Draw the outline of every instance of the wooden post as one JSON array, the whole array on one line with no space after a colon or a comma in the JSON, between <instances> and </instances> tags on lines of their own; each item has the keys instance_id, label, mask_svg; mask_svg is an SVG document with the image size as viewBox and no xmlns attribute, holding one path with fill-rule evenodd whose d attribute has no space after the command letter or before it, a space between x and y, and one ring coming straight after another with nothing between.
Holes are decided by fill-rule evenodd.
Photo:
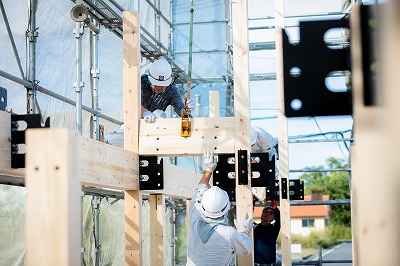
<instances>
[{"instance_id":1,"label":"wooden post","mask_svg":"<svg viewBox=\"0 0 400 266\"><path fill-rule=\"evenodd\" d=\"M400 40L398 32L400 21L398 14L400 3L396 1L388 1L387 9L380 13L378 21L379 64L377 94L377 104L368 106L364 105L363 76L367 74L362 72L362 53L361 28L370 26L360 24L360 7L356 6L352 9L351 18L352 71L353 105L353 116L355 121L354 140L352 147L352 214L353 236L353 265L358 266L387 265L399 265L397 255L400 249L400 215L397 211L400 191L400 165L398 161L398 152L400 148L400 125L398 121L400 91L398 84L398 63L400 59L400 52L397 46Z\"/></svg>"},{"instance_id":2,"label":"wooden post","mask_svg":"<svg viewBox=\"0 0 400 266\"><path fill-rule=\"evenodd\" d=\"M165 217L165 196L160 194L157 195L153 194L150 197L150 250L150 265L159 266L168 265L164 254L167 246L164 242L168 240L166 237L164 221Z\"/></svg>"},{"instance_id":3,"label":"wooden post","mask_svg":"<svg viewBox=\"0 0 400 266\"><path fill-rule=\"evenodd\" d=\"M250 89L249 62L248 22L248 6L246 0L232 0L232 17L233 39L234 76L234 101L235 131L235 139L236 169L236 218L240 220L244 218L246 214L252 215L253 211L252 201L251 182L250 153L250 110L249 93ZM238 167L239 163L239 159L237 155L238 150L247 150L247 185L238 185L239 175ZM245 257L238 257L239 265L253 265L253 253ZM253 238L252 233L250 233L250 238Z\"/></svg>"},{"instance_id":4,"label":"wooden post","mask_svg":"<svg viewBox=\"0 0 400 266\"><path fill-rule=\"evenodd\" d=\"M138 165L139 136L138 132L139 120L141 116L140 111L141 102L140 77L140 24L138 12L133 11L131 12L123 12L123 56L124 96L124 148L135 153L136 164ZM140 190L125 190L125 239L126 243L125 260L125 265L142 265L141 237L142 233L141 215L142 199L142 194Z\"/></svg>"},{"instance_id":5,"label":"wooden post","mask_svg":"<svg viewBox=\"0 0 400 266\"><path fill-rule=\"evenodd\" d=\"M219 91L210 91L209 94L209 117L220 117L220 106L219 99L220 101L219 95Z\"/></svg>"},{"instance_id":6,"label":"wooden post","mask_svg":"<svg viewBox=\"0 0 400 266\"><path fill-rule=\"evenodd\" d=\"M279 138L279 166L280 190L282 187L282 177L289 181L289 164L288 157L289 159L288 132L288 120L284 113L284 88L283 65L282 29L284 29L285 24L284 17L285 13L284 8L284 0L274 0L275 14L276 36L277 66L277 75L278 97L278 120L279 130L278 134ZM280 231L281 239L282 261L282 266L288 266L292 265L291 250L291 238L290 205L289 199L282 199L282 193L280 193L281 230ZM289 191L289 182L287 182L286 190Z\"/></svg>"},{"instance_id":7,"label":"wooden post","mask_svg":"<svg viewBox=\"0 0 400 266\"><path fill-rule=\"evenodd\" d=\"M79 140L77 134L65 129L28 129L26 133L26 142L29 149L26 155L26 181L27 199L26 224L27 265L37 265L50 266L54 265L67 266L81 265L81 220L81 194L79 170Z\"/></svg>"}]
</instances>

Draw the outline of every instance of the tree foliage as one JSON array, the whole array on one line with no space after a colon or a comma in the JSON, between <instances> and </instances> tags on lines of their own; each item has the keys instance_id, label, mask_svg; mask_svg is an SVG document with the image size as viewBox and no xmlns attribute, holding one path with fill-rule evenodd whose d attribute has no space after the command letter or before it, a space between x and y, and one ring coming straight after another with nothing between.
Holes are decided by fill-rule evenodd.
<instances>
[{"instance_id":1,"label":"tree foliage","mask_svg":"<svg viewBox=\"0 0 400 266\"><path fill-rule=\"evenodd\" d=\"M310 194L312 190L322 189L325 195L329 195L331 200L350 199L349 175L347 172L340 171L336 172L308 172L301 175L300 179L304 181L305 192L306 196ZM335 205L331 205L329 217L331 224L337 225L350 226L351 224L351 212L349 204L337 204ZM314 169L324 170L329 169L340 169L347 168L348 164L344 162L344 160L337 158L330 157L326 160L327 164L327 168L324 168L324 166L312 167ZM311 168L305 168L310 170Z\"/></svg>"}]
</instances>

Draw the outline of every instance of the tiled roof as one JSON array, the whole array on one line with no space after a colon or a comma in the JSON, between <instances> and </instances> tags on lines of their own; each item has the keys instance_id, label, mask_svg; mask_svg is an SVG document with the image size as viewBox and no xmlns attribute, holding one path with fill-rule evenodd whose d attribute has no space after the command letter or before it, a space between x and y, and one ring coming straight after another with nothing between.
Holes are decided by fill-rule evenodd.
<instances>
[{"instance_id":1,"label":"tiled roof","mask_svg":"<svg viewBox=\"0 0 400 266\"><path fill-rule=\"evenodd\" d=\"M307 206L291 206L290 209L290 214L291 218L313 217L327 217L329 212L329 206L327 205L311 205ZM261 217L261 212L262 214L263 207L262 206L260 207L255 207L254 210L254 218L256 219ZM329 195L323 195L321 200L329 200ZM303 201L310 201L311 197L309 196L305 196Z\"/></svg>"}]
</instances>

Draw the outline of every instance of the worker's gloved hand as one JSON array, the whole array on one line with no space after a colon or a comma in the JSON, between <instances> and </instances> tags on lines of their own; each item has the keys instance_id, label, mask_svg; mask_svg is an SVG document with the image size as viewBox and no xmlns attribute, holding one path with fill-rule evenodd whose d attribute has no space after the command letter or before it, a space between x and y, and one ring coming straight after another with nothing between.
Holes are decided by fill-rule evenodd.
<instances>
[{"instance_id":1,"label":"worker's gloved hand","mask_svg":"<svg viewBox=\"0 0 400 266\"><path fill-rule=\"evenodd\" d=\"M188 108L192 111L190 112L194 112L195 108L196 110L196 105L194 101L192 99L188 99L187 102Z\"/></svg>"},{"instance_id":2,"label":"worker's gloved hand","mask_svg":"<svg viewBox=\"0 0 400 266\"><path fill-rule=\"evenodd\" d=\"M242 221L234 220L234 224L238 232L242 233L246 233L246 234L250 232L253 227L253 216L251 216L247 219L245 218L249 215L246 214L244 217L244 219Z\"/></svg>"},{"instance_id":3,"label":"worker's gloved hand","mask_svg":"<svg viewBox=\"0 0 400 266\"><path fill-rule=\"evenodd\" d=\"M214 155L212 150L206 149L203 155L204 165L204 170L212 173L216 168L217 166L217 162L214 161Z\"/></svg>"},{"instance_id":4,"label":"worker's gloved hand","mask_svg":"<svg viewBox=\"0 0 400 266\"><path fill-rule=\"evenodd\" d=\"M153 111L153 115L157 118L155 119L163 118L167 118L167 116L165 112L161 110L157 109L158 110Z\"/></svg>"},{"instance_id":5,"label":"worker's gloved hand","mask_svg":"<svg viewBox=\"0 0 400 266\"><path fill-rule=\"evenodd\" d=\"M154 123L156 121L156 117L152 112L148 111L144 113L143 116L145 122L150 123Z\"/></svg>"}]
</instances>

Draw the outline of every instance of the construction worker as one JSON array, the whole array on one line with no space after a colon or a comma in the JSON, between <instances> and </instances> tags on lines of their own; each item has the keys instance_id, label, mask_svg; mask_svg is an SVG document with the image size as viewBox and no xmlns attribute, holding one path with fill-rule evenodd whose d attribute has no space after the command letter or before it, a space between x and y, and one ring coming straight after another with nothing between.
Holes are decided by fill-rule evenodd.
<instances>
[{"instance_id":1,"label":"construction worker","mask_svg":"<svg viewBox=\"0 0 400 266\"><path fill-rule=\"evenodd\" d=\"M275 159L277 159L277 151L275 147L277 144L277 140L272 137L273 136L260 127L254 126L255 127L251 127L251 152L264 153L268 152L269 154L270 161L275 154Z\"/></svg>"},{"instance_id":2,"label":"construction worker","mask_svg":"<svg viewBox=\"0 0 400 266\"><path fill-rule=\"evenodd\" d=\"M142 116L146 122L154 123L157 117L156 117L153 112L158 109L164 111L170 104L178 116L181 116L184 105L183 99L179 91L174 84L173 86L174 76L170 64L164 58L160 58L152 63L150 67L141 77L141 103L142 107L141 110ZM193 112L195 109L195 103L190 99L187 100L188 108Z\"/></svg>"},{"instance_id":3,"label":"construction worker","mask_svg":"<svg viewBox=\"0 0 400 266\"><path fill-rule=\"evenodd\" d=\"M160 58L152 63L150 67L141 77L141 114L145 122L150 123L154 123L157 118L167 118L165 111L169 105L173 106L175 112L180 116L184 105L183 99L178 89L172 84L174 77L172 73L172 69L170 65L164 58ZM124 135L124 125L121 125L118 129L109 133L105 137L105 142L119 147L123 147ZM187 100L188 107L191 111L195 111L195 103L190 99Z\"/></svg>"},{"instance_id":4,"label":"construction worker","mask_svg":"<svg viewBox=\"0 0 400 266\"><path fill-rule=\"evenodd\" d=\"M278 155L276 150L277 140L273 138L271 134L259 127L251 127L251 153L268 153L270 162L274 158L275 161ZM266 196L266 192L265 187L252 187L252 192L261 202L265 202ZM276 161L275 162L275 178L278 179L278 174L279 172ZM254 158L252 163L258 163Z\"/></svg>"},{"instance_id":5,"label":"construction worker","mask_svg":"<svg viewBox=\"0 0 400 266\"><path fill-rule=\"evenodd\" d=\"M269 204L264 207L261 216L261 223L254 226L254 259L255 265L266 265L270 266L275 265L276 261L276 241L280 231L280 212L276 205L275 201L272 201L270 205Z\"/></svg>"},{"instance_id":6,"label":"construction worker","mask_svg":"<svg viewBox=\"0 0 400 266\"><path fill-rule=\"evenodd\" d=\"M209 266L214 265L229 265L232 261L235 254L239 256L248 256L252 251L252 245L251 240L247 234L251 231L253 223L251 217L242 221L234 221L236 229L228 225L227 213L230 208L230 203L228 195L225 191L216 186L210 187L209 182L213 172L217 165L214 159L213 152L207 149L204 153L204 170L203 175L196 189L195 194L191 200L189 212L190 220L190 233L188 241L188 254L187 265L205 265Z\"/></svg>"}]
</instances>

